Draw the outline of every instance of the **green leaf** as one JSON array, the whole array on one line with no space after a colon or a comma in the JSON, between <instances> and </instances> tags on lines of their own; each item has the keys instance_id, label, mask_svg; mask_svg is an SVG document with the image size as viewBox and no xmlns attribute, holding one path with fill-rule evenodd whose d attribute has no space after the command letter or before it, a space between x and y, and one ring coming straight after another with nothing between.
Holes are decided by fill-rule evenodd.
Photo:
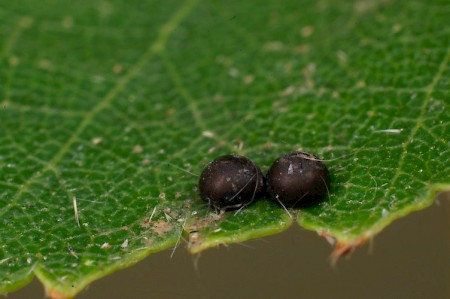
<instances>
[{"instance_id":1,"label":"green leaf","mask_svg":"<svg viewBox=\"0 0 450 299\"><path fill-rule=\"evenodd\" d=\"M431 204L437 191L450 189L449 110L449 51L448 6L445 1L339 1L213 1L148 1L131 5L128 1L78 1L70 4L54 0L40 1L1 2L0 10L0 294L17 289L37 275L50 296L73 297L93 280L135 263L152 252L179 245L182 235L189 241L189 248L193 253L218 244L242 241L282 231L291 225L295 217L302 226L339 241L334 255L340 255L371 238L394 220ZM275 203L261 200L239 211L215 214L202 203L196 191L197 176L207 162L222 154L235 153L248 156L266 170L278 155L297 149L313 152L323 158L331 171L332 183L329 197L320 205L299 211L286 211Z\"/></svg>"}]
</instances>

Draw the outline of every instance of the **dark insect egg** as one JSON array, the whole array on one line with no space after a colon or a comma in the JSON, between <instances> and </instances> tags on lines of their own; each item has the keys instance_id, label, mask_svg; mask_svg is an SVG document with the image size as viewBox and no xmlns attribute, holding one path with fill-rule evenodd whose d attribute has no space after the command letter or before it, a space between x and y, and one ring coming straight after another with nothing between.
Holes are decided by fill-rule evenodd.
<instances>
[{"instance_id":1,"label":"dark insect egg","mask_svg":"<svg viewBox=\"0 0 450 299\"><path fill-rule=\"evenodd\" d=\"M225 155L219 157L208 164L200 175L199 184L199 192L202 199L214 208L223 210L240 208L244 205L248 204L258 197L264 189L264 177L259 167L249 159L245 157L237 155Z\"/></svg>"},{"instance_id":2,"label":"dark insect egg","mask_svg":"<svg viewBox=\"0 0 450 299\"><path fill-rule=\"evenodd\" d=\"M279 201L290 208L295 206L304 207L316 203L326 196L330 187L330 179L328 170L321 160L317 157L311 154L304 152L298 151L286 154L280 157L273 163L268 172L266 177L267 188L268 192L272 199Z\"/></svg>"}]
</instances>

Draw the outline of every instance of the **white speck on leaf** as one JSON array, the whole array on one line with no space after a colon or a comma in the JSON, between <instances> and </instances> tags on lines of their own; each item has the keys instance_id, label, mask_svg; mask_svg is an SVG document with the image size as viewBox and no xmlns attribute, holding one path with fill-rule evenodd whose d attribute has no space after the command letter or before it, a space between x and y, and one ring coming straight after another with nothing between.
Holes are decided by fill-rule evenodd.
<instances>
[{"instance_id":1,"label":"white speck on leaf","mask_svg":"<svg viewBox=\"0 0 450 299\"><path fill-rule=\"evenodd\" d=\"M77 259L79 258L75 251L74 251L72 246L69 244L68 243L68 247L67 245L70 254L76 258Z\"/></svg>"},{"instance_id":2,"label":"white speck on leaf","mask_svg":"<svg viewBox=\"0 0 450 299\"><path fill-rule=\"evenodd\" d=\"M113 257L112 257L108 260L119 260L122 258L119 256L115 256Z\"/></svg>"},{"instance_id":3,"label":"white speck on leaf","mask_svg":"<svg viewBox=\"0 0 450 299\"><path fill-rule=\"evenodd\" d=\"M239 76L239 70L238 70L235 68L230 68L229 71L229 76L235 78Z\"/></svg>"},{"instance_id":4,"label":"white speck on leaf","mask_svg":"<svg viewBox=\"0 0 450 299\"><path fill-rule=\"evenodd\" d=\"M254 80L254 76L252 75L247 75L243 78L243 82L247 85L251 84Z\"/></svg>"},{"instance_id":5,"label":"white speck on leaf","mask_svg":"<svg viewBox=\"0 0 450 299\"><path fill-rule=\"evenodd\" d=\"M77 205L77 201L75 195L73 198L73 206L75 218L76 222L78 226L79 228L80 226L79 215Z\"/></svg>"},{"instance_id":6,"label":"white speck on leaf","mask_svg":"<svg viewBox=\"0 0 450 299\"><path fill-rule=\"evenodd\" d=\"M133 153L137 154L142 153L144 149L143 148L141 145L135 145L133 149Z\"/></svg>"},{"instance_id":7,"label":"white speck on leaf","mask_svg":"<svg viewBox=\"0 0 450 299\"><path fill-rule=\"evenodd\" d=\"M366 82L364 80L360 80L356 83L356 87L358 88L362 88L366 87Z\"/></svg>"},{"instance_id":8,"label":"white speck on leaf","mask_svg":"<svg viewBox=\"0 0 450 299\"><path fill-rule=\"evenodd\" d=\"M100 248L103 249L108 249L112 247L109 243L106 242L102 244Z\"/></svg>"},{"instance_id":9,"label":"white speck on leaf","mask_svg":"<svg viewBox=\"0 0 450 299\"><path fill-rule=\"evenodd\" d=\"M342 64L346 64L348 59L348 56L344 51L340 50L337 53L337 57L339 62Z\"/></svg>"},{"instance_id":10,"label":"white speck on leaf","mask_svg":"<svg viewBox=\"0 0 450 299\"><path fill-rule=\"evenodd\" d=\"M148 220L148 222L151 222L154 215L156 211L157 207L155 206Z\"/></svg>"},{"instance_id":11,"label":"white speck on leaf","mask_svg":"<svg viewBox=\"0 0 450 299\"><path fill-rule=\"evenodd\" d=\"M169 222L173 219L172 218L168 213L164 212L165 217L168 222Z\"/></svg>"},{"instance_id":12,"label":"white speck on leaf","mask_svg":"<svg viewBox=\"0 0 450 299\"><path fill-rule=\"evenodd\" d=\"M202 134L202 136L209 138L213 138L215 136L214 132L207 130L208 131L203 131Z\"/></svg>"},{"instance_id":13,"label":"white speck on leaf","mask_svg":"<svg viewBox=\"0 0 450 299\"><path fill-rule=\"evenodd\" d=\"M104 139L100 137L97 137L93 138L91 142L92 142L92 144L96 145L100 144L103 140Z\"/></svg>"},{"instance_id":14,"label":"white speck on leaf","mask_svg":"<svg viewBox=\"0 0 450 299\"><path fill-rule=\"evenodd\" d=\"M122 243L120 247L123 249L126 249L127 248L129 243L128 239L125 239L123 243Z\"/></svg>"},{"instance_id":15,"label":"white speck on leaf","mask_svg":"<svg viewBox=\"0 0 450 299\"><path fill-rule=\"evenodd\" d=\"M291 85L292 86L289 86L280 92L280 95L283 96L287 96L293 94L295 91L295 87Z\"/></svg>"},{"instance_id":16,"label":"white speck on leaf","mask_svg":"<svg viewBox=\"0 0 450 299\"><path fill-rule=\"evenodd\" d=\"M90 260L86 260L84 263L85 266L90 266L94 264L94 261Z\"/></svg>"},{"instance_id":17,"label":"white speck on leaf","mask_svg":"<svg viewBox=\"0 0 450 299\"><path fill-rule=\"evenodd\" d=\"M388 129L376 130L373 132L378 133L383 133L398 134L402 132L404 130L401 128L399 129Z\"/></svg>"}]
</instances>

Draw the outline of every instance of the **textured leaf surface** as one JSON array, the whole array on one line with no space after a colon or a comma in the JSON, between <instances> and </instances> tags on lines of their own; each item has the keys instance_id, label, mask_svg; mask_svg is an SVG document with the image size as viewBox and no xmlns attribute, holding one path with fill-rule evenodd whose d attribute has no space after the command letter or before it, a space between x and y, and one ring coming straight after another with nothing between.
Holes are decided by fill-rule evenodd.
<instances>
[{"instance_id":1,"label":"textured leaf surface","mask_svg":"<svg viewBox=\"0 0 450 299\"><path fill-rule=\"evenodd\" d=\"M292 220L282 208L268 201L259 201L237 213L213 214L201 203L195 189L197 178L204 164L220 154L231 153L246 154L264 169L281 153L298 149L313 152L324 158L333 176L330 196L319 206L291 212L302 226L338 240L338 249L343 252L371 237L395 219L430 205L437 190L449 190L449 49L448 4L444 1L423 2L419 1L261 1L255 2L147 1L133 5L126 1L78 1L71 4L49 0L44 2L26 1L0 3L0 189L0 293L9 292L27 283L36 274L52 295L73 296L95 279L136 262L152 252L177 245L183 233L190 242L190 251L196 252L221 243L237 242L282 231L292 224Z\"/></svg>"}]
</instances>

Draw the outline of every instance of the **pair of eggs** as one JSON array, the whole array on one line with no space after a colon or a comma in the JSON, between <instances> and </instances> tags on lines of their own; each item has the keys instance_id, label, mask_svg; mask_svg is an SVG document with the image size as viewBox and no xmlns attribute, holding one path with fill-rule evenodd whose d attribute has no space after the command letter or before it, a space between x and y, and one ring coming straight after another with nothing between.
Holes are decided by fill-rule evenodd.
<instances>
[{"instance_id":1,"label":"pair of eggs","mask_svg":"<svg viewBox=\"0 0 450 299\"><path fill-rule=\"evenodd\" d=\"M200 176L199 183L199 191L202 199L215 209L226 210L239 208L267 195L272 199L288 207L305 206L315 203L324 198L328 193L330 182L329 172L321 160L315 156L306 152L296 151L283 155L275 160L268 171L265 177L260 168L251 160L246 157L237 155L226 155L219 157L207 165Z\"/></svg>"}]
</instances>

